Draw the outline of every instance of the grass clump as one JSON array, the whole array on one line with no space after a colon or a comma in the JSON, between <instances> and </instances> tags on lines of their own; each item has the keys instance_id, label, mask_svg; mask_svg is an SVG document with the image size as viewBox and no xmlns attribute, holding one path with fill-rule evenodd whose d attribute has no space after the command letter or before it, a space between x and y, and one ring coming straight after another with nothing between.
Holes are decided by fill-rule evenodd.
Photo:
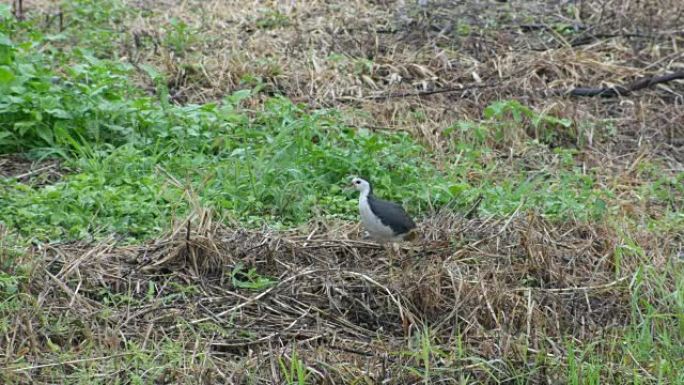
<instances>
[{"instance_id":1,"label":"grass clump","mask_svg":"<svg viewBox=\"0 0 684 385\"><path fill-rule=\"evenodd\" d=\"M463 123L455 125L460 143L455 149L459 162L454 162L445 155L441 160L406 133L382 133L345 126L335 110L310 110L281 97L264 98L257 90L241 89L215 103L176 105L171 102L165 75L150 65L142 65L157 87L152 98L130 83L131 67L114 60L102 59L87 49L58 49L46 35L20 33L27 26L13 20L5 8L3 22L6 78L4 85L9 92L0 96L1 127L0 152L24 152L32 156L59 156L67 159L66 166L73 170L53 185L33 188L12 180L2 182L0 214L4 223L36 239L62 240L91 238L114 233L126 239L143 239L157 233L189 208L184 193L191 190L197 192L202 202L223 215L247 226L293 227L319 216L355 217L354 194L343 189L349 175L361 175L371 180L377 193L385 198L402 201L415 214L433 211L446 204L463 209L479 195L484 196L483 212L503 216L533 208L552 218L592 219L606 213L605 194L598 188L594 177L576 168L569 153L558 153L563 162L539 169L532 179L527 172L510 173L502 160L492 161L497 144L513 142L537 146L516 134L515 127L524 123L541 132L529 139L545 139L556 127L569 127L569 121L538 113L516 101L498 102L484 108L485 115L490 121L476 127ZM71 4L80 9L77 14L95 12L89 2ZM90 28L109 30L105 19L96 19ZM186 25L179 22L172 25L185 37ZM257 109L245 108L255 100L264 100ZM115 5L109 4L105 11L120 14ZM82 38L75 32L69 32L76 39ZM8 38L25 39L15 43Z\"/></svg>"},{"instance_id":2,"label":"grass clump","mask_svg":"<svg viewBox=\"0 0 684 385\"><path fill-rule=\"evenodd\" d=\"M0 153L30 152L34 155L45 156L55 155L66 157L69 150L87 143L94 145L105 143L120 145L136 137L138 128L129 117L134 111L134 103L128 100L136 95L129 92L130 84L127 78L128 66L98 59L87 51L76 49L70 52L70 56L77 64L55 68L61 54L50 46L46 37L36 33L29 35L22 34L19 29L30 27L14 20L6 6L1 6L0 11L0 94Z\"/></svg>"},{"instance_id":3,"label":"grass clump","mask_svg":"<svg viewBox=\"0 0 684 385\"><path fill-rule=\"evenodd\" d=\"M129 237L147 236L159 232L163 222L169 223L173 214L182 215L187 208L182 193L187 189L196 190L204 203L248 225L292 226L306 221L313 215L349 215L355 206L343 188L350 174L371 175L381 190L394 185L405 186L393 195L420 201L421 193L431 184L445 184L446 180L427 162L420 162L429 154L406 135L384 136L340 126L329 113L309 114L284 99L273 99L256 119L247 118L247 111L236 112L233 106L200 106L170 107L159 121L166 124L166 131L155 140L148 138L121 147L76 145L83 156L68 159L67 166L79 171L66 175L56 184L33 189L15 181L5 181L0 199L4 204L0 211L5 222L27 234L52 239L82 238L90 233L122 233Z\"/></svg>"},{"instance_id":4,"label":"grass clump","mask_svg":"<svg viewBox=\"0 0 684 385\"><path fill-rule=\"evenodd\" d=\"M57 184L32 189L16 181L6 181L0 199L4 204L0 210L4 223L41 239L61 240L116 233L130 239L144 238L159 232L176 215L184 215L188 207L183 192L196 191L202 202L220 213L248 226L270 225L278 228L295 226L317 216L338 216L353 219L356 208L353 192L344 189L350 175L362 175L371 179L378 194L388 199L401 200L415 213L432 211L450 202L456 207L464 207L479 195L485 196L483 210L494 215L509 215L513 212L533 208L552 218L574 217L584 220L606 213L604 196L591 175L586 175L570 163L540 170L534 179L526 173L502 175L497 163L482 167L487 148L466 147L459 163L441 170L437 168L430 152L405 133L385 134L344 126L334 111L307 111L283 98L272 98L255 114L241 107L240 101L251 96L249 92L241 92L217 104L160 107L147 97L133 101L138 108L129 117L140 128L138 137L127 137L130 143L116 147L113 143L91 144L85 141L70 141L71 146L53 151L71 154L66 166L79 171L65 175ZM472 181L473 173L481 175Z\"/></svg>"}]
</instances>

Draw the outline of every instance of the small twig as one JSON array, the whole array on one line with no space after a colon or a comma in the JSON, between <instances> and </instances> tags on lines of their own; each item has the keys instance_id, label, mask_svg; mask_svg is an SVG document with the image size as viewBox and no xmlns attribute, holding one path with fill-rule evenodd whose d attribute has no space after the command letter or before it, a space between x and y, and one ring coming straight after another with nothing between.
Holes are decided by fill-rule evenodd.
<instances>
[{"instance_id":1,"label":"small twig","mask_svg":"<svg viewBox=\"0 0 684 385\"><path fill-rule=\"evenodd\" d=\"M10 178L15 179L21 179L29 177L50 169L55 167L58 165L55 163L48 165L28 172L10 177Z\"/></svg>"},{"instance_id":2,"label":"small twig","mask_svg":"<svg viewBox=\"0 0 684 385\"><path fill-rule=\"evenodd\" d=\"M133 354L138 354L135 352L125 352L103 357L90 358L65 361L54 362L52 363L35 365L22 367L4 367L0 368L0 371L11 370L15 372L28 371L36 369L58 366L69 365L88 362L101 361Z\"/></svg>"},{"instance_id":3,"label":"small twig","mask_svg":"<svg viewBox=\"0 0 684 385\"><path fill-rule=\"evenodd\" d=\"M464 217L467 219L472 219L472 218L477 211L483 199L483 195L481 193L476 199L476 200L472 207L466 213Z\"/></svg>"},{"instance_id":4,"label":"small twig","mask_svg":"<svg viewBox=\"0 0 684 385\"><path fill-rule=\"evenodd\" d=\"M624 86L605 87L599 88L578 87L569 90L555 89L538 90L534 93L542 93L554 96L595 96L609 97L626 96L636 91L674 80L684 79L684 71L678 71L671 74L665 75L644 77ZM465 92L470 90L501 87L504 83L506 79L502 79L501 81L485 83L477 83L469 84L457 87L452 87L423 91L409 91L367 96L362 100L372 100L413 97L422 97L436 94L447 93ZM349 99L347 98L340 98L336 101L358 101L358 98Z\"/></svg>"},{"instance_id":5,"label":"small twig","mask_svg":"<svg viewBox=\"0 0 684 385\"><path fill-rule=\"evenodd\" d=\"M369 96L363 99L372 100L382 99L399 98L420 96L426 96L435 94L465 91L474 89L493 88L501 85L501 82L494 82L490 83L481 84L483 83L470 84L457 87L451 87L422 91L413 91L397 92L393 93Z\"/></svg>"},{"instance_id":6,"label":"small twig","mask_svg":"<svg viewBox=\"0 0 684 385\"><path fill-rule=\"evenodd\" d=\"M684 71L678 71L671 74L665 75L644 77L624 86L620 86L595 88L578 87L566 92L558 91L554 92L572 96L586 96L590 97L594 96L611 97L626 96L633 92L659 84L679 79L684 79Z\"/></svg>"},{"instance_id":7,"label":"small twig","mask_svg":"<svg viewBox=\"0 0 684 385\"><path fill-rule=\"evenodd\" d=\"M162 172L169 180L174 186L180 189L184 189L184 184L179 181L170 173L163 167L159 165L158 165L154 168L158 171Z\"/></svg>"},{"instance_id":8,"label":"small twig","mask_svg":"<svg viewBox=\"0 0 684 385\"><path fill-rule=\"evenodd\" d=\"M513 213L512 213L496 235L498 236L499 235L503 233L507 228L513 219L518 213L526 201L526 198L523 198L518 206Z\"/></svg>"},{"instance_id":9,"label":"small twig","mask_svg":"<svg viewBox=\"0 0 684 385\"><path fill-rule=\"evenodd\" d=\"M527 312L526 333L526 338L529 340L531 334L532 326L531 328L532 321L532 317L534 305L534 301L532 299L532 295L531 290L527 290Z\"/></svg>"},{"instance_id":10,"label":"small twig","mask_svg":"<svg viewBox=\"0 0 684 385\"><path fill-rule=\"evenodd\" d=\"M618 279L605 284L590 286L575 287L555 288L548 289L540 288L527 287L515 288L510 290L511 292L524 291L530 291L530 290L555 293L571 292L576 291L584 291L604 289L614 286L626 280L630 276L626 276Z\"/></svg>"},{"instance_id":11,"label":"small twig","mask_svg":"<svg viewBox=\"0 0 684 385\"><path fill-rule=\"evenodd\" d=\"M186 248L186 252L189 257L191 252L190 248L191 230L191 221L189 217L186 223L186 240L185 238L186 244L185 243Z\"/></svg>"},{"instance_id":12,"label":"small twig","mask_svg":"<svg viewBox=\"0 0 684 385\"><path fill-rule=\"evenodd\" d=\"M480 281L480 285L482 290L482 295L484 299L484 301L498 329L502 329L498 319L497 314L487 296L487 290L484 284L484 281Z\"/></svg>"},{"instance_id":13,"label":"small twig","mask_svg":"<svg viewBox=\"0 0 684 385\"><path fill-rule=\"evenodd\" d=\"M246 347L256 345L267 342L280 335L280 332L275 332L255 340L246 340L239 342L211 342L210 345L213 346L217 346L225 348L233 348Z\"/></svg>"}]
</instances>

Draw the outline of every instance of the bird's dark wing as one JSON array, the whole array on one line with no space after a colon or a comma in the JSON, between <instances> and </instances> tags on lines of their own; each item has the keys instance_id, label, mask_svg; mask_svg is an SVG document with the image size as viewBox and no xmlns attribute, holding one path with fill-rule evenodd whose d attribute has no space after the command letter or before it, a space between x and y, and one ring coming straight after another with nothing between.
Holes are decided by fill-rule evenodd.
<instances>
[{"instance_id":1,"label":"bird's dark wing","mask_svg":"<svg viewBox=\"0 0 684 385\"><path fill-rule=\"evenodd\" d=\"M371 195L368 197L369 205L372 211L381 221L385 225L390 227L397 234L401 234L406 233L415 228L416 226L414 222L406 213L402 206L395 203L379 199Z\"/></svg>"}]
</instances>

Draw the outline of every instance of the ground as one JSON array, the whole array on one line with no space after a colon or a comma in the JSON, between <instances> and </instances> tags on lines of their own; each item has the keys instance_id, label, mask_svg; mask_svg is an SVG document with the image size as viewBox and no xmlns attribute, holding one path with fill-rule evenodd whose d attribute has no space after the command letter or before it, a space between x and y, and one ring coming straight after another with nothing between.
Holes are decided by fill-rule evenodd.
<instances>
[{"instance_id":1,"label":"ground","mask_svg":"<svg viewBox=\"0 0 684 385\"><path fill-rule=\"evenodd\" d=\"M684 383L684 290L684 100L683 5L679 0L627 1L429 1L425 7L413 1L241 1L25 0L20 8L0 9L0 215L0 380L4 383L300 383L502 383L511 384ZM403 203L419 224L419 238L390 250L362 238L354 192L345 188L351 174L369 177L379 195ZM671 80L632 88L640 79L675 74Z\"/></svg>"}]
</instances>

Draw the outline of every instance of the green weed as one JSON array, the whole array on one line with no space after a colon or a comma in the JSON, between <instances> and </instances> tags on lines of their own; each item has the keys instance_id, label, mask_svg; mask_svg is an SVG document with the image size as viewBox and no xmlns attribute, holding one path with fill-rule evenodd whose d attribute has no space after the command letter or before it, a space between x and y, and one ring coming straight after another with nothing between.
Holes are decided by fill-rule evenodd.
<instances>
[{"instance_id":1,"label":"green weed","mask_svg":"<svg viewBox=\"0 0 684 385\"><path fill-rule=\"evenodd\" d=\"M291 24L290 20L287 15L275 10L270 9L266 9L261 12L262 14L255 22L257 28L267 30L281 28L289 26Z\"/></svg>"},{"instance_id":2,"label":"green weed","mask_svg":"<svg viewBox=\"0 0 684 385\"><path fill-rule=\"evenodd\" d=\"M163 40L164 45L170 47L177 55L184 56L186 52L191 46L197 42L197 39L195 34L190 27L184 21L174 18L170 20L168 25L164 27L165 34Z\"/></svg>"},{"instance_id":3,"label":"green weed","mask_svg":"<svg viewBox=\"0 0 684 385\"><path fill-rule=\"evenodd\" d=\"M255 268L251 268L245 272L242 263L238 263L233 269L231 273L231 279L233 287L259 291L263 290L275 284L278 281L259 275Z\"/></svg>"},{"instance_id":4,"label":"green weed","mask_svg":"<svg viewBox=\"0 0 684 385\"><path fill-rule=\"evenodd\" d=\"M297 354L296 345L293 345L292 354L287 361L282 357L278 357L278 361L280 368L280 373L284 378L286 384L291 385L297 384L298 385L303 385L308 384L311 373L304 363ZM289 361L289 364L286 362Z\"/></svg>"},{"instance_id":5,"label":"green weed","mask_svg":"<svg viewBox=\"0 0 684 385\"><path fill-rule=\"evenodd\" d=\"M130 85L126 77L127 69L124 65L98 60L87 51L75 50L72 54L80 63L64 68L64 77L57 76L51 69L50 57L37 53L35 45L40 44L40 39L14 43L6 34L0 41L0 50L5 52L0 69L0 153L30 151L39 156L56 155L66 157L68 150L77 150L86 143L99 144L108 143L119 145L136 138L135 125L129 118L134 112L134 103L128 99L134 95L128 92ZM4 24L13 24L4 19Z\"/></svg>"},{"instance_id":6,"label":"green weed","mask_svg":"<svg viewBox=\"0 0 684 385\"><path fill-rule=\"evenodd\" d=\"M502 144L508 144L518 142L525 139L519 136L521 131L520 127L529 124L530 132L527 134L533 139L545 143L549 143L553 141L559 133L561 128L568 129L572 127L572 122L568 119L561 119L545 113L539 113L515 100L496 101L484 109L484 117L491 120L494 128L495 142Z\"/></svg>"}]
</instances>

